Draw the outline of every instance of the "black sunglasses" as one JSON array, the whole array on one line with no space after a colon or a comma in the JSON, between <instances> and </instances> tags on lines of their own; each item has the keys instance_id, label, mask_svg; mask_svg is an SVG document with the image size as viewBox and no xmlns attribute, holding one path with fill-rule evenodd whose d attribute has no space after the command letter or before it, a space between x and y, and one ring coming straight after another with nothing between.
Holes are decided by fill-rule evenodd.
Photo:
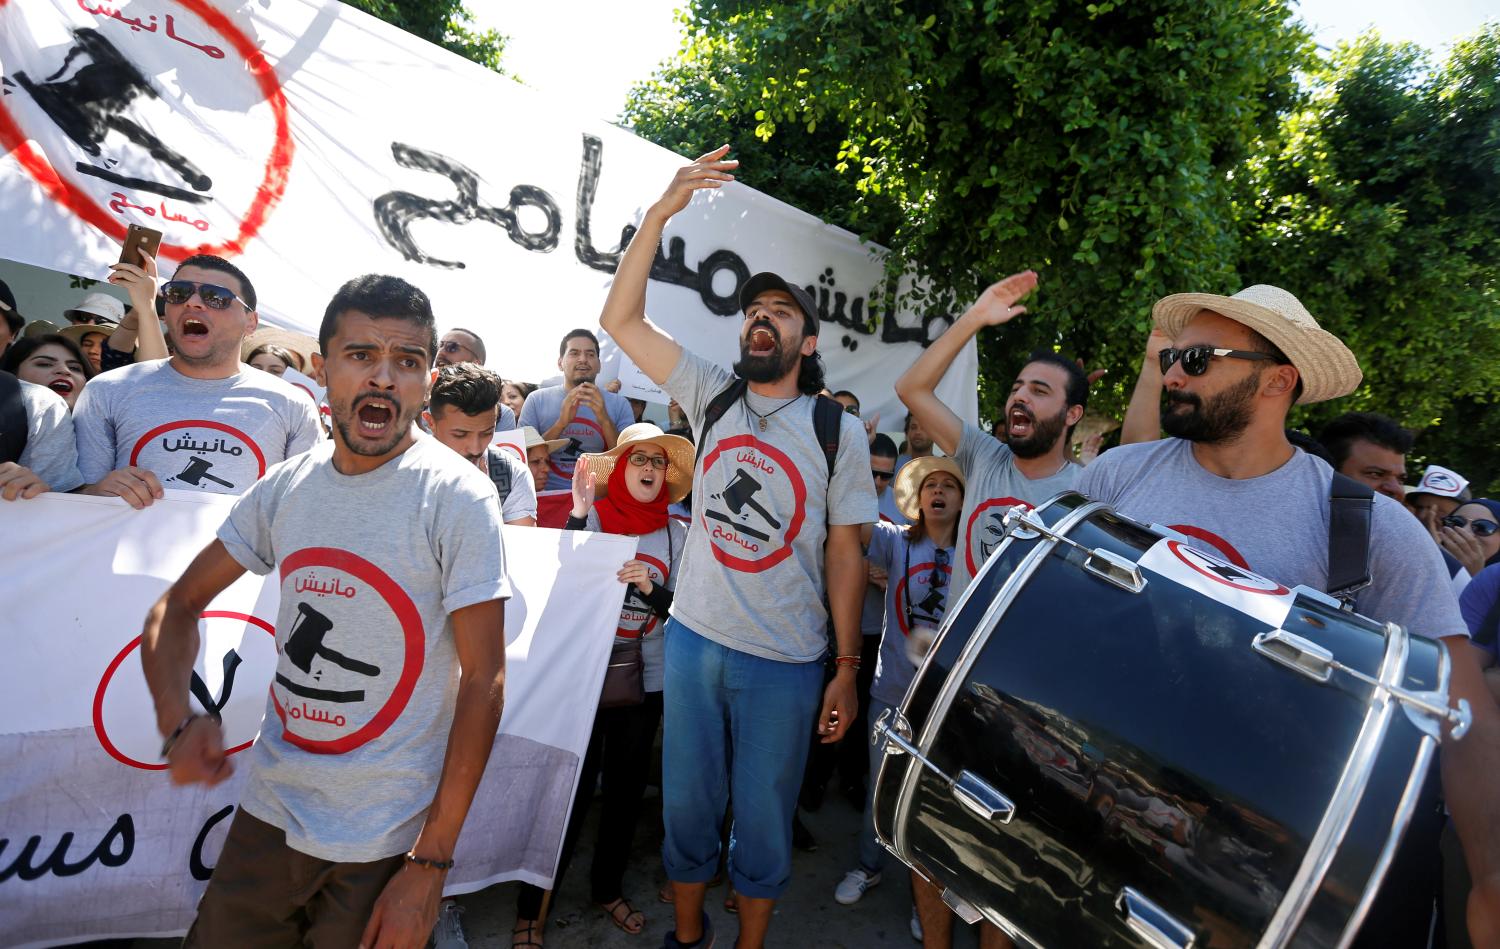
<instances>
[{"instance_id":1,"label":"black sunglasses","mask_svg":"<svg viewBox=\"0 0 1500 949\"><path fill-rule=\"evenodd\" d=\"M874 478L879 479L888 480L895 477L895 472L887 472L872 468L872 474Z\"/></svg>"},{"instance_id":2,"label":"black sunglasses","mask_svg":"<svg viewBox=\"0 0 1500 949\"><path fill-rule=\"evenodd\" d=\"M1184 373L1190 376L1201 376L1208 370L1211 360L1216 357L1225 357L1252 360L1264 360L1279 362L1275 356L1261 352L1212 347L1207 345L1199 345L1181 349L1167 348L1160 351L1159 358L1161 372L1164 376L1180 359Z\"/></svg>"},{"instance_id":3,"label":"black sunglasses","mask_svg":"<svg viewBox=\"0 0 1500 949\"><path fill-rule=\"evenodd\" d=\"M233 291L218 285L196 283L184 280L173 280L162 285L161 292L163 298L168 304L179 305L187 303L196 292L207 309L225 310L231 302L239 302L247 311L251 310Z\"/></svg>"},{"instance_id":4,"label":"black sunglasses","mask_svg":"<svg viewBox=\"0 0 1500 949\"><path fill-rule=\"evenodd\" d=\"M1500 525L1494 521L1468 518L1457 514L1444 516L1440 522L1445 526L1460 529L1467 526L1476 537L1487 537L1493 535L1500 530Z\"/></svg>"}]
</instances>

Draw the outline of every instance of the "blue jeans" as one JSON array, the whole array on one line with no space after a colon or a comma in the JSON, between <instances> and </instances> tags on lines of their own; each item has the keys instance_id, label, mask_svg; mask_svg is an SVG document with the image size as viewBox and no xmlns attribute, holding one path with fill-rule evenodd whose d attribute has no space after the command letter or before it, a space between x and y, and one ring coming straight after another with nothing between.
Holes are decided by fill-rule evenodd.
<instances>
[{"instance_id":1,"label":"blue jeans","mask_svg":"<svg viewBox=\"0 0 1500 949\"><path fill-rule=\"evenodd\" d=\"M869 769L867 792L858 841L858 857L860 866L872 874L881 870L886 852L877 839L873 822L873 801L879 767L885 756L882 748L876 747L868 740L880 715L893 706L871 696L867 716L869 734L865 736L865 744L868 751ZM844 740L851 740L857 736L849 735Z\"/></svg>"},{"instance_id":2,"label":"blue jeans","mask_svg":"<svg viewBox=\"0 0 1500 949\"><path fill-rule=\"evenodd\" d=\"M749 898L779 898L790 881L792 819L814 724L822 701L823 667L821 662L791 663L760 658L710 641L673 619L666 625L663 738L664 864L669 879L685 883L705 883L715 874L720 850L720 825L732 799L734 812L729 845L729 874L735 889Z\"/></svg>"}]
</instances>

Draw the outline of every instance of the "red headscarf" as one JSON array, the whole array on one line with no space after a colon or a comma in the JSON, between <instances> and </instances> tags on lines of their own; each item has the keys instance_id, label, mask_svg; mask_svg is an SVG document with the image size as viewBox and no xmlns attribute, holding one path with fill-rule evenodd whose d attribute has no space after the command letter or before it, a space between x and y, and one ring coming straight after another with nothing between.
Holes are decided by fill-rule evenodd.
<instances>
[{"instance_id":1,"label":"red headscarf","mask_svg":"<svg viewBox=\"0 0 1500 949\"><path fill-rule=\"evenodd\" d=\"M664 471L659 481L660 489L655 500L645 503L638 501L630 492L625 480L628 463L628 452L619 456L609 478L607 495L596 501L594 507L602 529L605 533L636 535L646 535L664 527L668 520L669 494Z\"/></svg>"}]
</instances>

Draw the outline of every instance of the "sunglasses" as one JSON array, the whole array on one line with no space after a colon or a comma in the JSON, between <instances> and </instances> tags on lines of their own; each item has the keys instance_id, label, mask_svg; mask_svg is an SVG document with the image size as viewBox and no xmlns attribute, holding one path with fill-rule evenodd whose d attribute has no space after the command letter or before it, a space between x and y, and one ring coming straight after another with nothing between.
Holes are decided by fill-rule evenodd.
<instances>
[{"instance_id":1,"label":"sunglasses","mask_svg":"<svg viewBox=\"0 0 1500 949\"><path fill-rule=\"evenodd\" d=\"M1444 526L1460 529L1466 527L1477 537L1486 537L1494 535L1500 529L1500 525L1494 521L1468 518L1458 515L1447 515L1440 520Z\"/></svg>"},{"instance_id":2,"label":"sunglasses","mask_svg":"<svg viewBox=\"0 0 1500 949\"><path fill-rule=\"evenodd\" d=\"M1160 351L1159 356L1160 369L1164 376L1180 359L1184 373L1190 376L1200 376L1206 373L1213 358L1220 357L1278 362L1275 356L1261 352L1212 347L1207 345L1199 345L1181 349L1167 348Z\"/></svg>"},{"instance_id":3,"label":"sunglasses","mask_svg":"<svg viewBox=\"0 0 1500 949\"><path fill-rule=\"evenodd\" d=\"M895 472L887 472L872 468L872 474L875 479L884 480L889 480L895 477Z\"/></svg>"},{"instance_id":4,"label":"sunglasses","mask_svg":"<svg viewBox=\"0 0 1500 949\"><path fill-rule=\"evenodd\" d=\"M196 283L184 280L174 280L164 284L161 288L162 297L168 304L179 305L187 303L196 293L206 308L216 310L226 309L231 302L239 302L248 312L251 308L243 303L235 293L227 288L217 285Z\"/></svg>"},{"instance_id":5,"label":"sunglasses","mask_svg":"<svg viewBox=\"0 0 1500 949\"><path fill-rule=\"evenodd\" d=\"M946 586L948 577L946 571L949 565L949 555L946 549L938 548L935 552L934 567L929 577L928 584L929 588L937 589Z\"/></svg>"},{"instance_id":6,"label":"sunglasses","mask_svg":"<svg viewBox=\"0 0 1500 949\"><path fill-rule=\"evenodd\" d=\"M460 343L453 341L448 341L439 344L439 351L446 354L453 354L462 351L472 351L467 347Z\"/></svg>"},{"instance_id":7,"label":"sunglasses","mask_svg":"<svg viewBox=\"0 0 1500 949\"><path fill-rule=\"evenodd\" d=\"M649 455L643 452L632 452L627 457L630 464L635 467L644 467L648 464L657 470L662 471L666 470L668 466L668 459L664 456L657 456Z\"/></svg>"}]
</instances>

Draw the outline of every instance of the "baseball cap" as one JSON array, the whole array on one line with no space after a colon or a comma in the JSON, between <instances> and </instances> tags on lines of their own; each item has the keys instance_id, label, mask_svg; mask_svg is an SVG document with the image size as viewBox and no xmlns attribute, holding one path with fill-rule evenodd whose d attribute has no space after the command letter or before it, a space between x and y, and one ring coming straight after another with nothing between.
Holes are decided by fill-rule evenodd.
<instances>
[{"instance_id":1,"label":"baseball cap","mask_svg":"<svg viewBox=\"0 0 1500 949\"><path fill-rule=\"evenodd\" d=\"M752 276L742 286L739 293L739 305L742 312L747 309L757 296L766 291L775 290L785 292L792 297L808 319L812 328L811 335L817 335L819 327L819 320L817 308L810 294L803 288L792 284L774 272L761 272Z\"/></svg>"},{"instance_id":2,"label":"baseball cap","mask_svg":"<svg viewBox=\"0 0 1500 949\"><path fill-rule=\"evenodd\" d=\"M1429 465L1417 485L1407 491L1407 495L1427 494L1467 502L1473 497L1468 489L1469 481L1452 470L1436 465Z\"/></svg>"}]
</instances>

